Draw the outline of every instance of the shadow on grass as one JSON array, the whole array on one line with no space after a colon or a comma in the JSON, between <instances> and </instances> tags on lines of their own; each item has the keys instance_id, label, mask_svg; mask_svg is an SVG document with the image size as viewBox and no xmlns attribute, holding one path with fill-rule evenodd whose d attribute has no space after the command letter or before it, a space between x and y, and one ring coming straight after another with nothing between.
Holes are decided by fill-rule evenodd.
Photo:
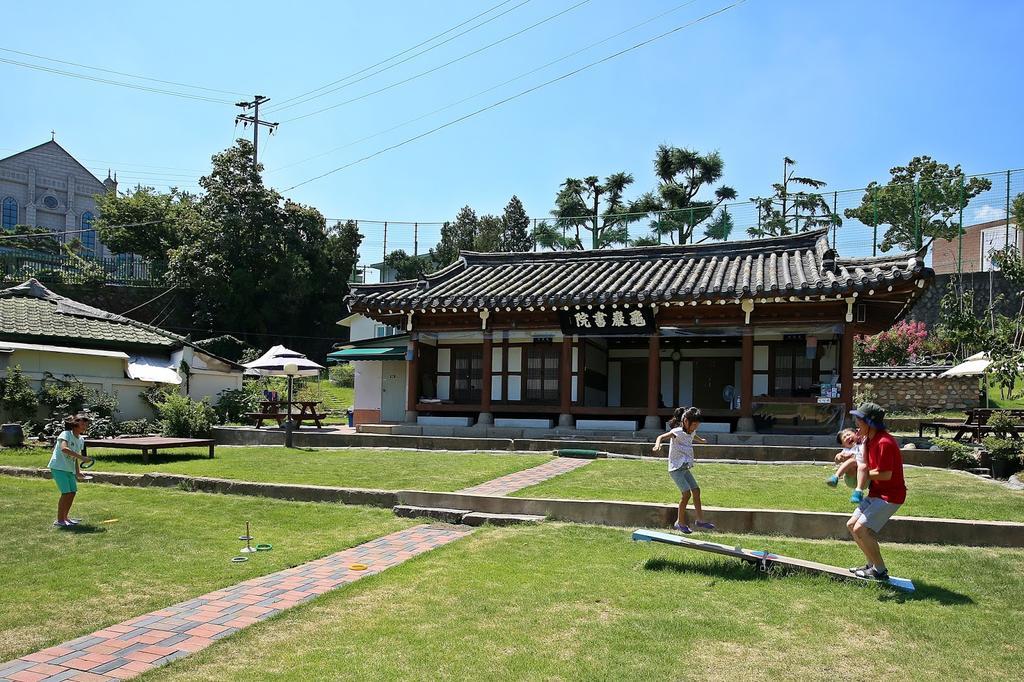
<instances>
[{"instance_id":1,"label":"shadow on grass","mask_svg":"<svg viewBox=\"0 0 1024 682\"><path fill-rule=\"evenodd\" d=\"M74 526L58 529L60 532L68 534L88 534L103 533L107 532L107 528L88 523L80 523Z\"/></svg>"},{"instance_id":2,"label":"shadow on grass","mask_svg":"<svg viewBox=\"0 0 1024 682\"><path fill-rule=\"evenodd\" d=\"M180 463L198 460L208 460L208 452L186 452L162 453L150 454L147 466ZM96 465L102 468L103 463L136 464L142 465L142 457L141 452L128 451L123 453L111 454L107 453L96 455Z\"/></svg>"},{"instance_id":3,"label":"shadow on grass","mask_svg":"<svg viewBox=\"0 0 1024 682\"><path fill-rule=\"evenodd\" d=\"M661 558L649 558L642 565L644 570L667 572L701 574L709 577L733 580L756 580L765 578L765 574L758 571L753 567L743 562L727 563L691 563Z\"/></svg>"},{"instance_id":4,"label":"shadow on grass","mask_svg":"<svg viewBox=\"0 0 1024 682\"><path fill-rule=\"evenodd\" d=\"M915 581L915 592L909 593L887 591L878 597L880 601L900 603L918 601L934 601L944 605L964 605L975 604L974 600L967 595L925 582Z\"/></svg>"}]
</instances>

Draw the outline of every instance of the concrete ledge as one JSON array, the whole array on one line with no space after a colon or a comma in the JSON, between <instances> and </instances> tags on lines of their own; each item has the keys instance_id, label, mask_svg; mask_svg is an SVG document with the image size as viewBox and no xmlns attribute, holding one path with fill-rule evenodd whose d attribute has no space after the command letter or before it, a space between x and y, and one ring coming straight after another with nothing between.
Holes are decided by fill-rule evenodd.
<instances>
[{"instance_id":1,"label":"concrete ledge","mask_svg":"<svg viewBox=\"0 0 1024 682\"><path fill-rule=\"evenodd\" d=\"M492 514L537 516L569 522L628 527L669 527L675 519L676 505L639 502L521 498L428 491L392 491L253 482L162 474L101 473L93 473L94 482L137 487L183 488L203 492L244 495L302 501L329 502L390 508L400 505L425 508L436 508ZM886 525L881 538L884 542L1024 548L1024 522L985 521L896 516ZM846 526L847 514L821 512L705 507L710 517L724 533L778 535L809 539L847 539ZM49 469L0 466L0 475L49 478Z\"/></svg>"},{"instance_id":2,"label":"concrete ledge","mask_svg":"<svg viewBox=\"0 0 1024 682\"><path fill-rule=\"evenodd\" d=\"M106 472L91 473L94 482L121 486L136 487L182 488L192 491L222 494L230 494L296 501L323 502L391 508L398 503L395 491L291 484L253 482L214 478L155 473L137 474ZM42 478L51 478L50 469L6 466L0 466L0 475Z\"/></svg>"},{"instance_id":3,"label":"concrete ledge","mask_svg":"<svg viewBox=\"0 0 1024 682\"><path fill-rule=\"evenodd\" d=\"M636 502L521 498L415 491L398 491L399 503L430 507L455 507L488 513L537 515L560 521L630 527L669 527L675 519L676 505ZM1024 547L1024 523L907 517L893 517L881 535L882 542L1005 547ZM813 539L849 539L846 524L849 514L820 512L704 507L709 516L724 533L776 535Z\"/></svg>"}]
</instances>

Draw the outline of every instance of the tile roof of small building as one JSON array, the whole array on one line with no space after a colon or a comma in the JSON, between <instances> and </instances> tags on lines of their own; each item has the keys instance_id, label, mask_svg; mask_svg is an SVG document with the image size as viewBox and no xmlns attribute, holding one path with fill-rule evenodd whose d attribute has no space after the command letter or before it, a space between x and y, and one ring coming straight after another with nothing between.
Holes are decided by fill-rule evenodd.
<instances>
[{"instance_id":1,"label":"tile roof of small building","mask_svg":"<svg viewBox=\"0 0 1024 682\"><path fill-rule=\"evenodd\" d=\"M902 254L868 258L840 258L828 242L827 229L783 237L696 245L639 247L614 250L519 253L485 253L463 252L458 262L418 280L355 286L347 300L351 309L410 310L429 307L474 307L478 308L616 302L669 302L726 299L760 296L840 295L933 276L918 255Z\"/></svg>"},{"instance_id":2,"label":"tile roof of small building","mask_svg":"<svg viewBox=\"0 0 1024 682\"><path fill-rule=\"evenodd\" d=\"M0 291L0 339L17 340L24 339L56 343L61 340L71 342L77 346L111 346L121 348L136 346L174 348L189 344L184 338L161 329L77 302L55 293L33 278L20 285Z\"/></svg>"},{"instance_id":3,"label":"tile roof of small building","mask_svg":"<svg viewBox=\"0 0 1024 682\"><path fill-rule=\"evenodd\" d=\"M935 378L950 369L951 365L929 365L925 366L898 366L854 367L853 376L855 380L882 379L904 379Z\"/></svg>"}]
</instances>

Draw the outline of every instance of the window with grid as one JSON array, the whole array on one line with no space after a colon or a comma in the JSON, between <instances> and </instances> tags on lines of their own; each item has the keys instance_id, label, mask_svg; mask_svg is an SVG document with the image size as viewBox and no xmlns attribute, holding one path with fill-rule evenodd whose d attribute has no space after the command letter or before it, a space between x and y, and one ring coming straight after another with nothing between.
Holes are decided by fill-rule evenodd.
<instances>
[{"instance_id":1,"label":"window with grid","mask_svg":"<svg viewBox=\"0 0 1024 682\"><path fill-rule=\"evenodd\" d=\"M481 402L482 374L482 348L462 348L454 347L451 353L451 387L452 398L458 403L477 403Z\"/></svg>"},{"instance_id":2,"label":"window with grid","mask_svg":"<svg viewBox=\"0 0 1024 682\"><path fill-rule=\"evenodd\" d=\"M526 381L525 400L540 403L557 403L559 399L559 372L560 350L555 347L534 346L527 349L525 377Z\"/></svg>"},{"instance_id":3,"label":"window with grid","mask_svg":"<svg viewBox=\"0 0 1024 682\"><path fill-rule=\"evenodd\" d=\"M779 397L806 397L811 395L811 389L813 382L812 374L814 359L806 357L806 347L801 344L788 344L775 346L775 365L774 370L773 395Z\"/></svg>"},{"instance_id":4,"label":"window with grid","mask_svg":"<svg viewBox=\"0 0 1024 682\"><path fill-rule=\"evenodd\" d=\"M82 214L81 221L81 230L80 239L83 250L90 252L94 252L96 247L96 232L93 228L94 215L91 212L87 211Z\"/></svg>"},{"instance_id":5,"label":"window with grid","mask_svg":"<svg viewBox=\"0 0 1024 682\"><path fill-rule=\"evenodd\" d=\"M16 200L12 197L5 197L2 202L2 227L5 229L13 228L18 222L18 205Z\"/></svg>"}]
</instances>

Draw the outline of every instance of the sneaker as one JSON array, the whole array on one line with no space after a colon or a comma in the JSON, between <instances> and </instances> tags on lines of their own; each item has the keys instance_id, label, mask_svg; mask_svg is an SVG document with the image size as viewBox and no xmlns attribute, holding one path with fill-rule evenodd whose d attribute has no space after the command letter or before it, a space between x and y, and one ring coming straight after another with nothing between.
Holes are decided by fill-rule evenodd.
<instances>
[{"instance_id":1,"label":"sneaker","mask_svg":"<svg viewBox=\"0 0 1024 682\"><path fill-rule=\"evenodd\" d=\"M889 575L887 570L878 571L876 568L872 567L866 570L862 569L855 572L856 577L863 579L885 582L889 580Z\"/></svg>"},{"instance_id":2,"label":"sneaker","mask_svg":"<svg viewBox=\"0 0 1024 682\"><path fill-rule=\"evenodd\" d=\"M69 522L62 522L58 520L57 520L53 522L53 526L57 528L67 528L73 526L71 525L74 525Z\"/></svg>"},{"instance_id":3,"label":"sneaker","mask_svg":"<svg viewBox=\"0 0 1024 682\"><path fill-rule=\"evenodd\" d=\"M852 503L859 503L863 501L864 495L863 491L857 489L851 494L850 501Z\"/></svg>"},{"instance_id":4,"label":"sneaker","mask_svg":"<svg viewBox=\"0 0 1024 682\"><path fill-rule=\"evenodd\" d=\"M850 572L855 574L861 571L866 572L872 568L872 564L867 564L863 566L851 567L848 569Z\"/></svg>"},{"instance_id":5,"label":"sneaker","mask_svg":"<svg viewBox=\"0 0 1024 682\"><path fill-rule=\"evenodd\" d=\"M836 475L831 475L825 482L827 486L834 488L837 487L839 480Z\"/></svg>"},{"instance_id":6,"label":"sneaker","mask_svg":"<svg viewBox=\"0 0 1024 682\"><path fill-rule=\"evenodd\" d=\"M673 529L678 531L684 534L691 534L692 532L688 525L681 525L677 523L673 524Z\"/></svg>"},{"instance_id":7,"label":"sneaker","mask_svg":"<svg viewBox=\"0 0 1024 682\"><path fill-rule=\"evenodd\" d=\"M69 518L67 521L69 525L77 525L81 523L82 519L73 518Z\"/></svg>"},{"instance_id":8,"label":"sneaker","mask_svg":"<svg viewBox=\"0 0 1024 682\"><path fill-rule=\"evenodd\" d=\"M705 521L698 521L696 524L697 528L705 530L714 530L715 526L713 523Z\"/></svg>"}]
</instances>

